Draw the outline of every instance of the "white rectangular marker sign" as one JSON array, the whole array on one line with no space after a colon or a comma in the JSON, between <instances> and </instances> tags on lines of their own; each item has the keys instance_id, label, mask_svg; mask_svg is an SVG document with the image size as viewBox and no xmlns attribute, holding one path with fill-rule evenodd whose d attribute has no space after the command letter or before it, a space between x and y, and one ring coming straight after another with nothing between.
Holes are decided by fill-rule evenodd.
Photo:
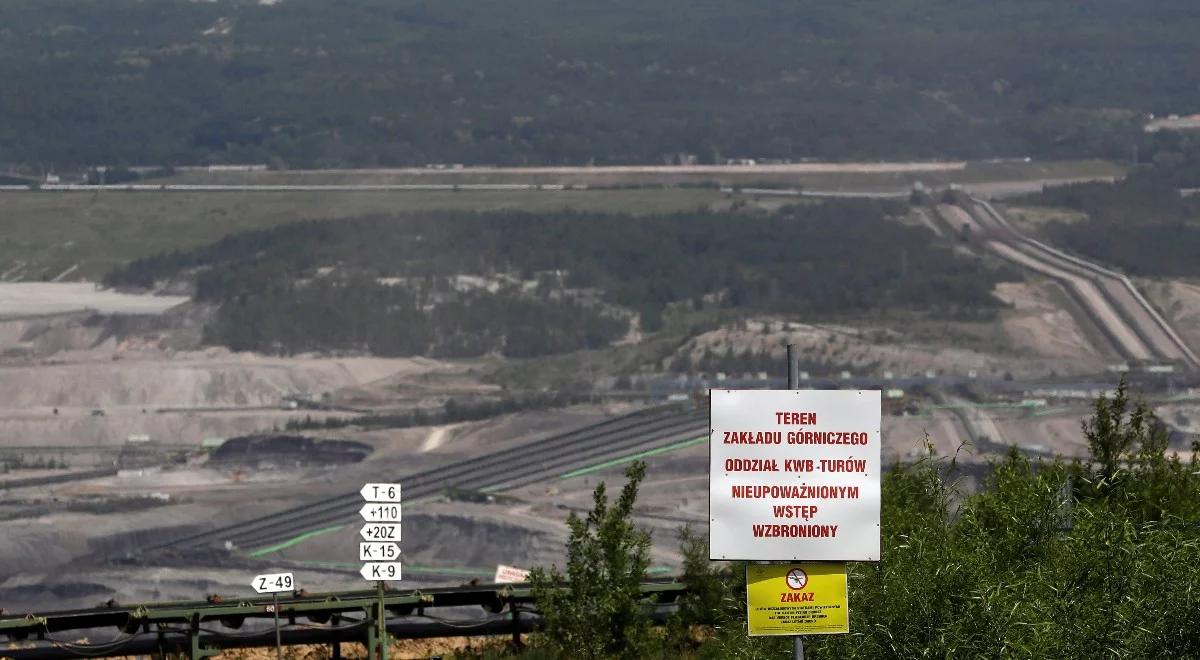
<instances>
[{"instance_id":1,"label":"white rectangular marker sign","mask_svg":"<svg viewBox=\"0 0 1200 660\"><path fill-rule=\"evenodd\" d=\"M401 524L371 523L366 523L360 530L360 537L367 541L386 541L397 542L401 541Z\"/></svg>"},{"instance_id":2,"label":"white rectangular marker sign","mask_svg":"<svg viewBox=\"0 0 1200 660\"><path fill-rule=\"evenodd\" d=\"M401 551L400 547L397 543L377 542L359 542L359 561L393 561L398 559Z\"/></svg>"},{"instance_id":3,"label":"white rectangular marker sign","mask_svg":"<svg viewBox=\"0 0 1200 660\"><path fill-rule=\"evenodd\" d=\"M252 582L252 586L258 594L288 592L294 590L294 579L292 573L281 573L279 574L269 574L259 575L254 578Z\"/></svg>"},{"instance_id":4,"label":"white rectangular marker sign","mask_svg":"<svg viewBox=\"0 0 1200 660\"><path fill-rule=\"evenodd\" d=\"M367 483L360 490L360 494L366 502L382 502L397 503L401 501L401 485L398 483Z\"/></svg>"},{"instance_id":5,"label":"white rectangular marker sign","mask_svg":"<svg viewBox=\"0 0 1200 660\"><path fill-rule=\"evenodd\" d=\"M881 393L873 390L712 390L710 409L710 558L715 560L806 561L879 561L880 551Z\"/></svg>"},{"instance_id":6,"label":"white rectangular marker sign","mask_svg":"<svg viewBox=\"0 0 1200 660\"><path fill-rule=\"evenodd\" d=\"M401 522L401 504L397 503L367 503L362 506L359 512L362 518L369 522Z\"/></svg>"},{"instance_id":7,"label":"white rectangular marker sign","mask_svg":"<svg viewBox=\"0 0 1200 660\"><path fill-rule=\"evenodd\" d=\"M373 581L392 580L401 580L401 564L398 562L373 562L369 563L365 563L360 570L360 574L364 579Z\"/></svg>"}]
</instances>

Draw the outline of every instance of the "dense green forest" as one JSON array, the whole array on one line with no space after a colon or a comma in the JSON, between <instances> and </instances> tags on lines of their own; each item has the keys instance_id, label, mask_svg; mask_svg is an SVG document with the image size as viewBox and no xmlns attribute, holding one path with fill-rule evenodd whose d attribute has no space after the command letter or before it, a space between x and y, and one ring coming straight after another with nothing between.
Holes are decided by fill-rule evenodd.
<instances>
[{"instance_id":1,"label":"dense green forest","mask_svg":"<svg viewBox=\"0 0 1200 660\"><path fill-rule=\"evenodd\" d=\"M881 561L848 564L850 634L806 636L806 658L1200 658L1200 564L1200 458L1181 458L1167 450L1165 427L1120 384L1114 397L1097 399L1082 432L1090 453L1086 460L1029 460L1014 450L994 461L973 493L962 486L956 461L931 454L914 464L893 466L882 476ZM458 658L670 658L763 660L790 656L791 638L747 636L745 562L710 562L705 535L686 528L679 534L686 594L661 631L654 631L649 616L655 605L639 598L637 588L650 561L653 538L636 523L638 489L646 474L644 465L633 464L617 497L610 499L603 483L595 489L592 511L570 516L565 567L535 570L531 581L547 626L522 653L496 645L486 652L465 651Z\"/></svg>"},{"instance_id":2,"label":"dense green forest","mask_svg":"<svg viewBox=\"0 0 1200 660\"><path fill-rule=\"evenodd\" d=\"M296 167L448 162L510 164L657 162L686 153L708 162L729 157L846 158L981 156L1099 156L1128 158L1145 114L1200 111L1193 66L1200 54L1200 7L1192 0L1062 2L1058 0L911 0L695 2L691 0L615 0L599 3L523 0L488 4L470 0L289 0L272 4L239 1L125 0L89 4L67 0L8 0L0 5L0 161L45 168L75 164L146 165L260 161Z\"/></svg>"},{"instance_id":3,"label":"dense green forest","mask_svg":"<svg viewBox=\"0 0 1200 660\"><path fill-rule=\"evenodd\" d=\"M1200 277L1200 195L1183 196L1178 188L1185 186L1200 187L1200 140L1188 140L1177 148L1163 151L1156 166L1136 170L1126 179L1113 183L1081 183L1047 188L1040 194L1020 199L1020 203L1072 209L1087 214L1086 222L1050 222L1043 231L1052 242L1137 275L1173 277Z\"/></svg>"},{"instance_id":4,"label":"dense green forest","mask_svg":"<svg viewBox=\"0 0 1200 660\"><path fill-rule=\"evenodd\" d=\"M287 354L312 350L366 351L384 355L474 356L494 352L521 357L603 346L625 335L635 315L641 331L657 331L671 305L707 306L813 317L901 309L960 316L976 314L998 305L990 293L995 282L1015 275L954 254L949 246L937 245L926 229L903 225L886 216L906 210L901 203L841 201L789 207L770 215L725 214L702 211L645 217L565 212L546 216L512 212L409 215L295 224L232 235L206 247L139 260L107 276L108 285L148 287L165 280L194 277L197 300L219 305L219 312L208 329L208 340L233 347Z\"/></svg>"}]
</instances>

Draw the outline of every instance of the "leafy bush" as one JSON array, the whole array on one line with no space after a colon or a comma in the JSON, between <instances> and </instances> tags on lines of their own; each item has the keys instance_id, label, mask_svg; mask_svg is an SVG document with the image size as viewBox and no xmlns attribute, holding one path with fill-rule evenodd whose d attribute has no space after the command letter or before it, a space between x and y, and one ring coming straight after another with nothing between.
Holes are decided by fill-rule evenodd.
<instances>
[{"instance_id":1,"label":"leafy bush","mask_svg":"<svg viewBox=\"0 0 1200 660\"><path fill-rule=\"evenodd\" d=\"M1043 230L1049 240L1076 252L1116 266L1131 273L1148 276L1185 277L1200 275L1200 261L1195 258L1200 252L1200 196L1183 196L1177 188L1200 188L1200 140L1191 139L1175 147L1183 150L1178 164L1157 166L1135 172L1127 179L1112 183L1080 183L1046 188L1042 193L1025 197L1022 203L1071 209L1087 214L1087 221L1069 223L1058 221L1048 223Z\"/></svg>"},{"instance_id":2,"label":"leafy bush","mask_svg":"<svg viewBox=\"0 0 1200 660\"><path fill-rule=\"evenodd\" d=\"M631 517L639 486L645 474L645 464L636 461L625 473L627 481L615 503L610 506L604 482L595 489L592 510L585 519L571 514L567 522L570 532L567 548L566 575L561 574L556 567L534 570L530 576L533 592L547 625L543 642L561 658L643 658L656 646L650 631L649 611L654 606L641 600L640 587L649 566L650 534L632 525Z\"/></svg>"},{"instance_id":3,"label":"leafy bush","mask_svg":"<svg viewBox=\"0 0 1200 660\"><path fill-rule=\"evenodd\" d=\"M1122 381L1114 397L1097 399L1092 417L1082 425L1093 455L1089 461L1030 460L1014 450L994 462L991 474L974 493L964 493L951 478L955 461L930 454L912 465L898 465L884 474L882 486L882 562L850 565L850 635L808 636L806 646L809 658L1026 657L1069 658L1124 657L1200 657L1200 462L1167 455L1161 429L1144 402L1132 402ZM684 575L689 591L668 624L658 656L747 659L784 657L791 642L785 638L750 638L745 629L745 563L709 563L704 538L686 530L680 533ZM637 612L637 605L629 599L623 604L605 602L592 618L581 609L546 631L551 643L567 650L575 626L586 630L594 657L608 657L622 634L602 612ZM626 565L607 554L581 551L584 527L576 520L569 550L575 562L568 577L605 575L603 565ZM610 518L628 506L599 508L609 529L629 530ZM596 595L581 594L573 607L592 608ZM630 623L640 640L645 621Z\"/></svg>"}]
</instances>

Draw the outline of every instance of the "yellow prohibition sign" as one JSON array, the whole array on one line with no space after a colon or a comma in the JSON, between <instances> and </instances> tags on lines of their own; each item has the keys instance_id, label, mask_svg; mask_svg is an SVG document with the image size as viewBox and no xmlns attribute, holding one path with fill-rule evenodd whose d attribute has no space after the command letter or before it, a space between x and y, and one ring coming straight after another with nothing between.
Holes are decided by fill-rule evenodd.
<instances>
[{"instance_id":1,"label":"yellow prohibition sign","mask_svg":"<svg viewBox=\"0 0 1200 660\"><path fill-rule=\"evenodd\" d=\"M747 564L747 617L749 632L752 636L777 635L841 634L849 632L846 564L839 562L798 562L800 563Z\"/></svg>"}]
</instances>

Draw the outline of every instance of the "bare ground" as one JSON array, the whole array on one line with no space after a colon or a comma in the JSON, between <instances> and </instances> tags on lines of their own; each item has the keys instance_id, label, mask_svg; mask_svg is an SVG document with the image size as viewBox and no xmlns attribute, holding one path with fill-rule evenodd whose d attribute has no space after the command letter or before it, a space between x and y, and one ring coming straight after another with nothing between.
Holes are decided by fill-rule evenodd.
<instances>
[{"instance_id":1,"label":"bare ground","mask_svg":"<svg viewBox=\"0 0 1200 660\"><path fill-rule=\"evenodd\" d=\"M310 356L272 357L197 346L199 320L184 312L181 317L158 321L144 316L100 316L84 313L0 321L0 446L122 445L130 436L144 435L159 443L196 446L206 437L224 437L283 427L291 420L354 415L346 412L284 409L285 398L294 397L365 408L402 398L410 404L426 397L479 389L477 379L465 376L471 365L418 358L328 357ZM397 397L400 382L421 385L403 397Z\"/></svg>"},{"instance_id":2,"label":"bare ground","mask_svg":"<svg viewBox=\"0 0 1200 660\"><path fill-rule=\"evenodd\" d=\"M339 358L274 358L221 351L183 353L168 357L58 364L0 366L0 444L121 444L131 435L148 435L156 442L196 446L205 437L226 437L284 426L290 420L344 415L348 413L280 409L285 397L294 396L316 399L329 392L332 398L344 388L362 389L377 381L405 374L410 376L451 369L447 364L421 359Z\"/></svg>"},{"instance_id":3,"label":"bare ground","mask_svg":"<svg viewBox=\"0 0 1200 660\"><path fill-rule=\"evenodd\" d=\"M145 473L15 491L15 498L60 504L98 496L169 495L169 504L134 513L101 515L65 512L4 522L6 533L0 541L0 562L9 578L0 577L0 602L11 611L94 605L114 596L120 601L196 598L209 593L248 594L247 577L275 566L294 571L300 584L311 591L356 588L362 584L356 573L356 525L315 537L256 561L206 567L90 566L75 559L99 551L116 556L185 523L193 525L246 518L349 490L365 481L390 479L480 452L524 442L532 435L551 433L602 418L621 410L583 406L561 411L512 415L489 421L445 427L375 431L358 435L380 447L370 462L327 469L234 474L199 468ZM605 480L614 496L620 485L622 465L578 476L556 479L499 493L495 503L436 500L406 504L403 550L408 571L399 588L463 583L472 577L488 580L497 563L527 567L563 563L567 514L588 511L595 484ZM649 459L647 476L637 510L637 522L653 532L652 565L675 571L680 561L675 532L689 522L703 533L707 517L707 446L700 444ZM884 461L913 459L925 455L925 438L940 456L953 456L967 436L957 417L945 409L918 416L884 416ZM1082 450L1078 421L1087 411L1084 406L1041 417L980 412L975 421L1006 441L1044 445L1048 450L1075 456ZM959 460L978 463L987 456L963 453Z\"/></svg>"},{"instance_id":4,"label":"bare ground","mask_svg":"<svg viewBox=\"0 0 1200 660\"><path fill-rule=\"evenodd\" d=\"M999 283L995 294L1012 307L1011 312L1004 314L1001 321L1005 333L1008 337L1016 354L1034 356L1053 361L1060 373L1100 371L1108 360L1098 351L1071 314L1062 305L1064 293L1057 284L1047 281L1025 283Z\"/></svg>"},{"instance_id":5,"label":"bare ground","mask_svg":"<svg viewBox=\"0 0 1200 660\"><path fill-rule=\"evenodd\" d=\"M88 310L104 313L143 314L158 314L187 301L187 297L127 294L100 288L89 282L0 282L0 318L52 314Z\"/></svg>"},{"instance_id":6,"label":"bare ground","mask_svg":"<svg viewBox=\"0 0 1200 660\"><path fill-rule=\"evenodd\" d=\"M1006 205L1005 210L1006 216L1009 220L1018 230L1031 235L1037 235L1041 227L1050 222L1074 223L1087 220L1087 214L1069 209L1063 209L1051 207L1029 206L1018 206Z\"/></svg>"},{"instance_id":7,"label":"bare ground","mask_svg":"<svg viewBox=\"0 0 1200 660\"><path fill-rule=\"evenodd\" d=\"M775 318L751 319L741 327L729 326L697 336L680 347L679 353L688 353L695 361L707 351L723 356L731 347L737 352L768 352L782 360L784 344L798 344L804 362L824 363L830 369L845 369L878 375L887 370L897 377L916 376L931 370L941 374L966 375L972 370L979 376L1034 378L1056 374L1093 372L1103 364L1078 333L1069 314L1051 307L1051 302L1028 293L1023 284L1000 290L1017 308L1011 312L1002 312L1000 323L961 323L908 319L894 323L876 322L869 325L804 324Z\"/></svg>"},{"instance_id":8,"label":"bare ground","mask_svg":"<svg viewBox=\"0 0 1200 660\"><path fill-rule=\"evenodd\" d=\"M1193 350L1200 349L1200 284L1192 282L1173 280L1139 280L1136 284L1152 303L1174 327L1181 337Z\"/></svg>"},{"instance_id":9,"label":"bare ground","mask_svg":"<svg viewBox=\"0 0 1200 660\"><path fill-rule=\"evenodd\" d=\"M318 435L364 441L376 449L369 462L318 469L257 471L211 470L200 465L13 491L5 501L29 507L52 507L103 497L167 496L165 504L136 512L100 514L64 510L5 521L0 543L0 605L12 610L92 606L115 594L119 601L194 598L209 593L248 593L247 576L272 562L292 568L310 590L357 587L354 528L315 537L257 563L210 567L76 566L79 558L100 554L115 555L189 526L231 522L347 491L364 482L386 480L591 422L630 409L626 404L616 404L504 416L483 422L434 427L374 430L336 429ZM62 444L120 446L132 433L191 447L208 435L224 436L266 428L312 412L279 410L280 397L295 394L372 406L481 389L469 363L365 358L274 358L217 350L171 349L142 331L106 337L78 315L0 323L0 351L40 340L40 347L0 359L0 449L37 439ZM952 324L909 319L866 327L803 324L766 318L700 336L682 350L776 349L788 341L799 343L807 354L828 362L910 375L931 369L957 375L974 368L982 376L1009 373L1019 377L1092 370L1098 362L1042 285L1011 285L998 291L1014 304L998 324ZM562 563L566 514L590 508L591 491L598 481L620 482L620 467L516 489L491 504L438 501L415 504L406 513L404 554L414 567L487 578L497 562L526 567ZM689 521L702 529L707 516L707 448L699 445L651 459L637 520L655 532L654 565L678 566L675 530ZM885 460L922 456L925 436L940 455L953 455L966 437L958 417L938 409L924 416L884 417ZM1033 418L985 413L975 421L1003 441L1027 442L1073 456L1080 451L1079 412ZM414 569L400 585L447 584L446 576Z\"/></svg>"}]
</instances>

